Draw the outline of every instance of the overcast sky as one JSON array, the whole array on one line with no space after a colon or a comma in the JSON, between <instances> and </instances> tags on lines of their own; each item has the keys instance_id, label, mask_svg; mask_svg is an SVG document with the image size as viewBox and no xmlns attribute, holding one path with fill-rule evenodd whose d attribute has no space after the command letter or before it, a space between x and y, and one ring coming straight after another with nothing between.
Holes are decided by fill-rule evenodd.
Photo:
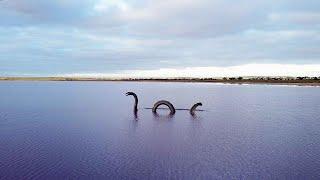
<instances>
[{"instance_id":1,"label":"overcast sky","mask_svg":"<svg viewBox=\"0 0 320 180\"><path fill-rule=\"evenodd\" d=\"M119 74L149 76L155 75L188 76L193 73L199 76L213 75L228 71L233 71L233 75L256 75L241 71L246 68L268 75L274 73L278 67L279 75L293 75L304 72L308 75L320 75L320 0L167 0L41 0L0 0L0 76L39 76L62 75L98 75Z\"/></svg>"}]
</instances>

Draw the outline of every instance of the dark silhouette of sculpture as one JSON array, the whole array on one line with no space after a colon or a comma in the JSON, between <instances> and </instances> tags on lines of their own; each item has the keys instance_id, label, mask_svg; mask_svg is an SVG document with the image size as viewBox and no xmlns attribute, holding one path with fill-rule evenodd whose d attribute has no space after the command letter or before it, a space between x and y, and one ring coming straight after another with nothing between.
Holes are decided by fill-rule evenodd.
<instances>
[{"instance_id":1,"label":"dark silhouette of sculpture","mask_svg":"<svg viewBox=\"0 0 320 180\"><path fill-rule=\"evenodd\" d=\"M153 107L152 110L153 113L157 113L156 112L159 106L164 105L166 105L170 110L170 115L171 115L175 114L175 110L176 111L174 106L169 101L163 100L159 100L161 101L156 102Z\"/></svg>"},{"instance_id":2,"label":"dark silhouette of sculpture","mask_svg":"<svg viewBox=\"0 0 320 180\"><path fill-rule=\"evenodd\" d=\"M135 101L134 105L134 109L133 110L135 114L136 114L138 110L137 105L138 107L138 99L137 95L133 92L128 92L127 91L126 96L130 96L130 95L134 97Z\"/></svg>"},{"instance_id":3,"label":"dark silhouette of sculpture","mask_svg":"<svg viewBox=\"0 0 320 180\"><path fill-rule=\"evenodd\" d=\"M189 110L190 114L193 116L195 115L195 111L202 111L204 110L199 110L195 109L199 106L202 106L202 103L200 102L193 105L190 109L176 109L173 105L173 104L168 101L164 100L160 100L154 104L153 108L144 108L147 109L152 109L152 112L155 114L157 114L157 109L167 109L165 108L159 108L159 106L164 105L168 107L170 111L170 115L174 115L176 111L177 110ZM126 96L133 96L135 100L133 111L134 111L135 117L137 117L138 105L138 99L137 95L133 92L128 92L127 91Z\"/></svg>"},{"instance_id":4,"label":"dark silhouette of sculpture","mask_svg":"<svg viewBox=\"0 0 320 180\"><path fill-rule=\"evenodd\" d=\"M195 104L191 107L190 112L190 113L193 117L195 115L195 111L198 106L202 106L202 104L203 103L199 102Z\"/></svg>"}]
</instances>

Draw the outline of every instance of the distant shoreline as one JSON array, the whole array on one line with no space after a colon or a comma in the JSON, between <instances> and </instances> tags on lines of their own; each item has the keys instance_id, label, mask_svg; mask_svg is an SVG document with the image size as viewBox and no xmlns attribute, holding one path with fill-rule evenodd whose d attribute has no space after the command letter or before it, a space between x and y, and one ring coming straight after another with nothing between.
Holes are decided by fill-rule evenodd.
<instances>
[{"instance_id":1,"label":"distant shoreline","mask_svg":"<svg viewBox=\"0 0 320 180\"><path fill-rule=\"evenodd\" d=\"M167 78L169 79L163 78L135 78L137 79L129 78L99 78L79 77L0 77L0 81L117 81L122 82L120 81L127 82L175 82L198 83L214 83L237 84L260 84L281 85L285 85L308 86L320 86L320 80L308 79L301 79L303 80L293 79L290 80L286 79L262 79L264 80L258 79L238 79L232 78L228 79L198 78Z\"/></svg>"}]
</instances>

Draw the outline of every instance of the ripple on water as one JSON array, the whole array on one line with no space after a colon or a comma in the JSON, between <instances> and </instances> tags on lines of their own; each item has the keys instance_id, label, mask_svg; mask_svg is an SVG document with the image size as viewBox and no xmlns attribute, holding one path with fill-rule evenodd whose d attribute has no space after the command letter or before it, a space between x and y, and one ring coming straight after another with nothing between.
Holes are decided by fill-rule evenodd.
<instances>
[{"instance_id":1,"label":"ripple on water","mask_svg":"<svg viewBox=\"0 0 320 180\"><path fill-rule=\"evenodd\" d=\"M35 89L29 81L27 85L17 84L6 97L17 104L0 101L0 107L5 107L0 113L0 179L7 179L116 179L303 179L320 179L320 173L320 124L319 120L320 98L318 89L309 88L268 86L267 91L265 86L231 86L203 84L177 84L164 83L160 85L156 83L105 83L63 82L59 83L39 82ZM140 109L136 118L132 113L132 100L122 94L129 89L140 94L140 108L152 104L159 99L168 99L178 107L185 107L201 100L206 111L196 113L195 117L190 116L189 111L178 111L170 118L165 115L169 112L159 109L159 116L154 116L150 110ZM7 86L0 86L0 94L4 90ZM30 101L31 94L35 101Z\"/></svg>"}]
</instances>

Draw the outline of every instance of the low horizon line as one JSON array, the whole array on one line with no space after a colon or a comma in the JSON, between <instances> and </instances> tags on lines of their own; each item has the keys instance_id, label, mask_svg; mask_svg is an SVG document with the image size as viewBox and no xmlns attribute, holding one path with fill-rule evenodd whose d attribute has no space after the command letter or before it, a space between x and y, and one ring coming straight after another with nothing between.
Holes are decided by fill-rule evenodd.
<instances>
[{"instance_id":1,"label":"low horizon line","mask_svg":"<svg viewBox=\"0 0 320 180\"><path fill-rule=\"evenodd\" d=\"M218 66L207 66L172 68L163 68L148 70L125 70L113 72L98 72L90 71L59 73L20 73L22 74L6 73L0 74L0 77L66 77L109 78L212 78L235 77L301 77L305 76L312 77L316 77L320 76L320 64L306 64L302 65L296 64L261 64L254 63L250 64L246 64L234 66L228 66L224 67Z\"/></svg>"},{"instance_id":2,"label":"low horizon line","mask_svg":"<svg viewBox=\"0 0 320 180\"><path fill-rule=\"evenodd\" d=\"M16 79L29 79L36 78L34 79L40 78L38 79L45 78L56 78L75 79L107 79L114 80L112 79L119 80L142 80L147 79L145 80L161 79L165 80L167 79L171 79L173 80L178 79L176 80L182 79L180 80L187 79L185 80L192 79L213 79L222 80L226 78L228 79L237 78L241 78L245 79L252 78L320 78L320 76L237 76L223 77L219 76L213 77L106 77L108 76L103 77L85 76L0 76L0 80L3 79L9 78Z\"/></svg>"}]
</instances>

